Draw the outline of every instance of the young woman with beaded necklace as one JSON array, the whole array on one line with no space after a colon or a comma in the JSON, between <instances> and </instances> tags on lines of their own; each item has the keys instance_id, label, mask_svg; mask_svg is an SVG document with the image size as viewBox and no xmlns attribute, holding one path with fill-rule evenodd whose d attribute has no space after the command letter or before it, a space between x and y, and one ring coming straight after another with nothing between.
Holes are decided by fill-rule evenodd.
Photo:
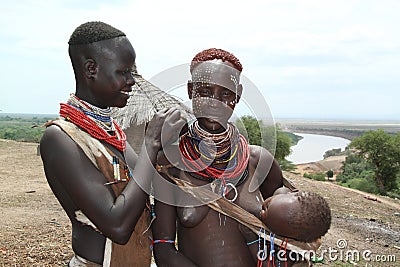
<instances>
[{"instance_id":1,"label":"young woman with beaded necklace","mask_svg":"<svg viewBox=\"0 0 400 267\"><path fill-rule=\"evenodd\" d=\"M124 33L103 22L87 22L76 28L69 40L69 53L74 71L76 83L76 89L67 102L60 105L60 119L53 122L46 130L40 144L42 158L47 179L52 190L67 214L72 224L72 248L75 254L68 266L104 266L110 264L114 266L143 266L150 263L151 258L150 249L145 259L136 251L131 251L118 259L128 263L113 264L115 252L121 251L123 247L117 245L127 243L145 207L148 196L144 190L148 189L154 170L157 154L161 148L161 127L164 140L177 139L176 133L185 123L180 117L180 112L176 110L163 110L156 114L148 126L142 150L138 156L126 142L126 136L110 116L110 107L122 107L126 105L132 87L135 83L131 71L135 63L135 51ZM92 157L82 148L89 144L99 144ZM91 224L78 219L77 210L84 214ZM110 254L107 248L108 240L112 241L111 259L105 256ZM112 163L107 160L105 154L112 155ZM99 167L111 169L111 175ZM107 180L113 173L114 166L114 181ZM77 134L81 139L75 139L71 133ZM110 151L100 156L99 151ZM125 174L120 167L123 163ZM97 162L92 161L93 156ZM73 129L72 133L67 129Z\"/></svg>"},{"instance_id":2,"label":"young woman with beaded necklace","mask_svg":"<svg viewBox=\"0 0 400 267\"><path fill-rule=\"evenodd\" d=\"M208 49L197 54L192 60L190 69L192 78L188 83L188 93L196 120L188 125L187 129L182 132L179 142L179 150L174 153L165 152L165 156L159 158L158 164L165 166L173 164L169 171L171 175L187 181L196 186L210 186L212 191L230 200L260 218L263 200L273 195L274 190L283 186L283 176L278 164L267 150L261 147L249 145L234 126L228 122L242 93L242 86L240 82L241 64L237 58L229 52L219 49ZM173 191L155 185L156 201L155 208L156 218L152 225L154 253L157 266L250 266L254 267L257 263L257 245L248 245L248 239L258 237L244 231L238 222L211 209L206 205L185 205L184 200ZM263 181L255 191L250 192L249 187L251 182ZM177 233L177 248L174 241ZM163 175L165 180L169 175Z\"/></svg>"}]
</instances>

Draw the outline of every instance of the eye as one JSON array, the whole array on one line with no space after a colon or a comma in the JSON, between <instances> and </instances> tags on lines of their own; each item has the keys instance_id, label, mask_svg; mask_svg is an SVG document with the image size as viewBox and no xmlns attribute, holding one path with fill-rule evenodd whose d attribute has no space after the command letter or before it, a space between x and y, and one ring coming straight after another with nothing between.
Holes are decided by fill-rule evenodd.
<instances>
[{"instance_id":1,"label":"eye","mask_svg":"<svg viewBox=\"0 0 400 267\"><path fill-rule=\"evenodd\" d=\"M200 93L204 95L209 95L210 94L210 90L206 88L204 88L200 90Z\"/></svg>"},{"instance_id":2,"label":"eye","mask_svg":"<svg viewBox=\"0 0 400 267\"><path fill-rule=\"evenodd\" d=\"M199 89L195 90L197 91L199 95L204 96L209 96L211 93L211 88L210 90L209 86L205 85L203 85L197 88Z\"/></svg>"},{"instance_id":3,"label":"eye","mask_svg":"<svg viewBox=\"0 0 400 267\"><path fill-rule=\"evenodd\" d=\"M121 74L125 75L129 73L131 73L131 68L127 68L125 69L120 71Z\"/></svg>"},{"instance_id":4,"label":"eye","mask_svg":"<svg viewBox=\"0 0 400 267\"><path fill-rule=\"evenodd\" d=\"M236 97L236 94L230 90L225 90L222 92L222 96L225 98L231 98Z\"/></svg>"}]
</instances>

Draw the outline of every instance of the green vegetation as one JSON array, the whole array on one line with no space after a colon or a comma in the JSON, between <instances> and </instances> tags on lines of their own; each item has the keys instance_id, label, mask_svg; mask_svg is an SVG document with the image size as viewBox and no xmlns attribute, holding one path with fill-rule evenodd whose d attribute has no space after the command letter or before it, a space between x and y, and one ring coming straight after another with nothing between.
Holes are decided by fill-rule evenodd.
<instances>
[{"instance_id":1,"label":"green vegetation","mask_svg":"<svg viewBox=\"0 0 400 267\"><path fill-rule=\"evenodd\" d=\"M325 181L326 174L324 173L313 173L309 174L305 173L304 172L303 177L319 181Z\"/></svg>"},{"instance_id":2,"label":"green vegetation","mask_svg":"<svg viewBox=\"0 0 400 267\"><path fill-rule=\"evenodd\" d=\"M329 181L331 178L333 178L334 174L335 173L331 170L329 170L325 173Z\"/></svg>"},{"instance_id":3,"label":"green vegetation","mask_svg":"<svg viewBox=\"0 0 400 267\"><path fill-rule=\"evenodd\" d=\"M382 130L378 130L374 131L369 131L364 135L354 139L349 146L354 148L356 154L364 158L369 164L373 166L375 183L381 194L386 194L387 191L390 191L398 188L396 179L400 173L400 133L393 135L388 134Z\"/></svg>"},{"instance_id":4,"label":"green vegetation","mask_svg":"<svg viewBox=\"0 0 400 267\"><path fill-rule=\"evenodd\" d=\"M303 137L295 134L291 132L284 132L291 140L291 146L297 145L298 141L301 141L299 140L303 139Z\"/></svg>"},{"instance_id":5,"label":"green vegetation","mask_svg":"<svg viewBox=\"0 0 400 267\"><path fill-rule=\"evenodd\" d=\"M261 146L261 128L263 124L261 120L257 120L257 119L251 116L243 116L235 122L235 124L238 128L240 133L245 136L250 144L255 145Z\"/></svg>"},{"instance_id":6,"label":"green vegetation","mask_svg":"<svg viewBox=\"0 0 400 267\"><path fill-rule=\"evenodd\" d=\"M379 129L374 131L368 131L363 135L353 140L349 145L352 151L347 157L342 168L343 172L337 176L337 181L346 186L371 193L377 193L396 197L400 197L400 132L396 135L389 134Z\"/></svg>"},{"instance_id":7,"label":"green vegetation","mask_svg":"<svg viewBox=\"0 0 400 267\"><path fill-rule=\"evenodd\" d=\"M324 153L323 158L325 159L329 157L333 156L348 155L349 154L349 150L346 146L346 148L343 152L341 149L342 148L333 149L329 150Z\"/></svg>"},{"instance_id":8,"label":"green vegetation","mask_svg":"<svg viewBox=\"0 0 400 267\"><path fill-rule=\"evenodd\" d=\"M294 165L290 162L284 159L291 153L290 148L294 141L291 140L300 140L293 134L284 132L280 129L279 125L273 126L265 126L262 121L255 118L251 116L243 116L234 123L238 128L241 134L243 134L248 140L250 144L254 145L258 145L264 147L274 155L276 160L280 163L282 169L286 170L290 170L294 169Z\"/></svg>"},{"instance_id":9,"label":"green vegetation","mask_svg":"<svg viewBox=\"0 0 400 267\"><path fill-rule=\"evenodd\" d=\"M5 115L0 117L0 139L6 139L24 142L39 142L42 135L44 131L44 127L32 127L35 126L39 126L50 120L55 118L45 116L17 115Z\"/></svg>"},{"instance_id":10,"label":"green vegetation","mask_svg":"<svg viewBox=\"0 0 400 267\"><path fill-rule=\"evenodd\" d=\"M353 139L348 148L343 151L340 149L333 149L326 152L324 158L331 156L342 155L347 155L346 159L342 168L342 173L336 176L337 182L344 186L357 189L366 192L391 196L400 198L400 134L387 133L381 129L366 132ZM283 132L279 127L279 125L266 127L261 121L249 116L245 116L236 122L240 132L246 136L249 136L250 144L260 144L271 152L279 162L283 170L293 170L294 165L286 160L285 157L290 154L290 146L294 144L296 137L289 133ZM333 171L329 169L326 173L304 174L304 177L316 180L324 181L333 177Z\"/></svg>"}]
</instances>

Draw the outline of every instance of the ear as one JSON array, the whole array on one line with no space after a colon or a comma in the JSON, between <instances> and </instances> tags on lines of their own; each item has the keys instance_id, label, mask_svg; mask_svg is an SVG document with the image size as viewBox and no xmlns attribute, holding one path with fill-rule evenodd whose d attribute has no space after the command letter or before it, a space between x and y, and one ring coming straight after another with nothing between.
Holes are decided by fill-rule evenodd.
<instances>
[{"instance_id":1,"label":"ear","mask_svg":"<svg viewBox=\"0 0 400 267\"><path fill-rule=\"evenodd\" d=\"M240 99L242 94L243 88L242 84L239 84L237 87L236 102L236 104L239 103Z\"/></svg>"},{"instance_id":2,"label":"ear","mask_svg":"<svg viewBox=\"0 0 400 267\"><path fill-rule=\"evenodd\" d=\"M188 95L189 99L191 100L193 96L192 93L193 95L193 83L190 79L187 83L187 87Z\"/></svg>"},{"instance_id":3,"label":"ear","mask_svg":"<svg viewBox=\"0 0 400 267\"><path fill-rule=\"evenodd\" d=\"M93 79L96 75L98 70L97 67L97 63L92 59L86 59L84 63L84 69L85 77L89 79Z\"/></svg>"}]
</instances>

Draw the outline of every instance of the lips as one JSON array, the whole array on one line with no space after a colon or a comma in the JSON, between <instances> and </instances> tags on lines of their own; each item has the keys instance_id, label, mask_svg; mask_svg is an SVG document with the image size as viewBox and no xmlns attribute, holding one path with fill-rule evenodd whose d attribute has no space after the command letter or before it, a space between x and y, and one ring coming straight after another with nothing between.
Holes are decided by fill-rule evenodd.
<instances>
[{"instance_id":1,"label":"lips","mask_svg":"<svg viewBox=\"0 0 400 267\"><path fill-rule=\"evenodd\" d=\"M225 121L227 117L227 115L222 112L215 113L207 112L202 114L204 118L206 118L210 120L219 121Z\"/></svg>"},{"instance_id":2,"label":"lips","mask_svg":"<svg viewBox=\"0 0 400 267\"><path fill-rule=\"evenodd\" d=\"M120 93L129 98L130 96L130 92L131 94L132 90L130 87L129 89L125 89L120 91Z\"/></svg>"}]
</instances>

